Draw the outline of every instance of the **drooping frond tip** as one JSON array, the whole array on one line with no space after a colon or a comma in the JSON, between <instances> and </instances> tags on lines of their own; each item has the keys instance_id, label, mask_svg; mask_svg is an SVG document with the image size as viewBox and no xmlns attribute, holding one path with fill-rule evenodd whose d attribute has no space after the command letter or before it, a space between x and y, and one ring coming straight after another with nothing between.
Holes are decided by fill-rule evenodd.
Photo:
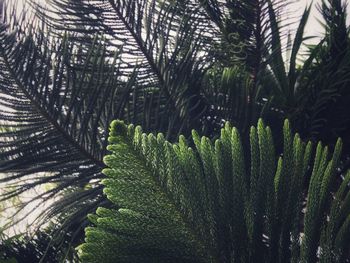
<instances>
[{"instance_id":1,"label":"drooping frond tip","mask_svg":"<svg viewBox=\"0 0 350 263\"><path fill-rule=\"evenodd\" d=\"M123 121L119 120L113 120L110 126L110 137L123 136L123 137L127 135L127 127L125 123Z\"/></svg>"}]
</instances>

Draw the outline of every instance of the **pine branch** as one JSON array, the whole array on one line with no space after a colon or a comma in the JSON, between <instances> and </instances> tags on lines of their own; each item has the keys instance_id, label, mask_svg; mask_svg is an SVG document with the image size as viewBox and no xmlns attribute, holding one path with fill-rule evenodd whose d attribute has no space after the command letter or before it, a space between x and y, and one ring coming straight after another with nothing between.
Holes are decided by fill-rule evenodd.
<instances>
[{"instance_id":1,"label":"pine branch","mask_svg":"<svg viewBox=\"0 0 350 263\"><path fill-rule=\"evenodd\" d=\"M293 137L288 120L284 126L284 149L277 163L270 127L265 126L260 119L257 129L252 126L250 136L251 154L247 160L238 132L227 123L221 132L221 136L214 143L206 137L201 137L193 130L192 137L195 149L190 148L184 137L180 136L178 144L171 144L165 140L163 135L144 134L140 127L126 126L122 121L114 121L111 125L108 150L112 153L104 158L107 168L102 171L108 177L102 181L105 187L104 192L118 209L99 208L95 215L89 216L94 226L86 228L86 242L78 247L81 259L90 262L98 262L101 258L107 262L153 262L159 260L163 262L233 262L315 262L333 255L343 255L347 248L345 234L348 233L349 199L345 194L347 179L340 187L334 201L330 192L330 186L334 180L335 168L339 158L341 147L340 140L332 156L328 156L328 149L319 145L313 162L311 142L304 144L297 133ZM312 166L313 170L310 181L308 193L304 192L306 180ZM327 234L332 229L332 235L321 236L318 231L321 227ZM301 211L306 200L306 212ZM250 171L245 169L246 164L250 164ZM319 246L321 250L321 255L316 251ZM114 253L112 248L119 250ZM334 207L329 210L329 205Z\"/></svg>"}]
</instances>

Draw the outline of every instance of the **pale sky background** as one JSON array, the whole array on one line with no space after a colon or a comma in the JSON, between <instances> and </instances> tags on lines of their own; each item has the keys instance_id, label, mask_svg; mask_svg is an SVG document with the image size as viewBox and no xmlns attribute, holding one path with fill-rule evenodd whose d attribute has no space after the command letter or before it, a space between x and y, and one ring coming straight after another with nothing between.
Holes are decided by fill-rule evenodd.
<instances>
[{"instance_id":1,"label":"pale sky background","mask_svg":"<svg viewBox=\"0 0 350 263\"><path fill-rule=\"evenodd\" d=\"M321 36L323 33L323 29L321 25L317 20L322 20L322 16L319 13L316 7L317 5L321 3L321 0L295 0L295 3L291 4L289 7L290 16L292 16L296 18L300 18L306 6L311 4L313 1L313 6L306 29L305 36ZM316 38L312 40L308 40L307 44L308 43L317 43L318 39ZM36 0L39 2L43 3L48 2L45 0ZM23 3L27 1L28 0L18 0L20 4L22 2ZM350 15L350 9L348 5L348 12ZM287 18L283 21L287 21L290 17L285 17ZM348 18L347 20L349 25L350 23L350 19ZM347 0L343 0L343 2L349 1ZM15 1L13 0L6 0L9 1Z\"/></svg>"},{"instance_id":2,"label":"pale sky background","mask_svg":"<svg viewBox=\"0 0 350 263\"><path fill-rule=\"evenodd\" d=\"M318 12L315 7L318 3L321 3L321 0L313 0L313 8L309 22L307 27L307 31L311 33L311 34L316 33L316 34L322 32L322 28L317 21L317 17L320 18L320 16ZM304 8L312 2L312 0L296 0L295 3L290 6L291 11L296 15L301 15ZM37 1L43 3L48 2L45 0L39 0ZM19 3L27 1L28 0L19 0ZM348 6L348 10L350 14L350 9ZM10 1L12 0L8 0L6 1ZM350 23L349 19L348 20Z\"/></svg>"},{"instance_id":3,"label":"pale sky background","mask_svg":"<svg viewBox=\"0 0 350 263\"><path fill-rule=\"evenodd\" d=\"M306 6L313 2L313 6L312 10L306 29L306 35L313 35L318 36L322 35L323 31L323 29L319 22L318 23L317 19L323 19L316 8L316 5L322 2L320 1L322 0L295 0L295 3L290 5L290 10L288 10L294 17L299 18L301 17L302 13ZM22 4L29 0L16 0L19 2L19 6L24 5ZM39 2L43 3L48 2L45 0L36 0ZM350 13L350 9L348 6L347 10L348 8L349 15ZM349 17L348 19L348 25L350 22ZM6 0L9 1L15 1L13 0ZM315 43L318 40L314 40ZM344 2L347 0L343 0ZM287 21L288 17L286 17Z\"/></svg>"},{"instance_id":4,"label":"pale sky background","mask_svg":"<svg viewBox=\"0 0 350 263\"><path fill-rule=\"evenodd\" d=\"M324 31L322 26L321 25L317 20L323 20L321 15L317 9L316 6L323 2L320 0L313 0L315 1L307 0L300 0L291 6L291 8L292 14L295 10L295 14L300 18L306 6L313 2L312 12L311 12L308 23L306 29L306 34L304 35L314 36L312 35L318 36L322 35ZM350 13L350 9L348 5L347 10L349 15ZM347 20L348 22L348 26L350 21L348 16ZM344 3L348 1L343 0Z\"/></svg>"}]
</instances>

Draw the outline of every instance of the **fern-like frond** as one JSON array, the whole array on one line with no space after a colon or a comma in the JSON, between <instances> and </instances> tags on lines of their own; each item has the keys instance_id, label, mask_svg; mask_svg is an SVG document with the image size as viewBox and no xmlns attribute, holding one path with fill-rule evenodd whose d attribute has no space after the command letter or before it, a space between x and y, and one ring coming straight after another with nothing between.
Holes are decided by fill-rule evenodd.
<instances>
[{"instance_id":1,"label":"fern-like frond","mask_svg":"<svg viewBox=\"0 0 350 263\"><path fill-rule=\"evenodd\" d=\"M113 121L111 125L108 150L112 153L104 158L107 168L102 171L108 177L102 181L105 186L104 192L116 207L112 208L99 208L96 213L89 216L93 226L86 228L86 242L78 247L81 260L89 262L173 262L313 262L320 257L316 248L342 256L346 250L345 233L349 232L347 218L349 214L345 191L348 177L339 189L334 201L330 192L330 187L334 181L335 170L341 151L340 139L331 157L328 148L318 144L315 158L313 156L311 143L303 143L298 134L293 135L288 120L284 126L284 149L277 162L271 130L260 120L257 127L252 127L250 131L250 155L247 155L238 131L227 123L221 132L221 136L213 142L208 137L201 137L194 130L192 135L194 150L181 135L178 143L172 144L166 141L162 134L156 135L143 133L140 127L128 126L121 121ZM330 240L326 246L318 231L323 225L325 229L333 229L332 235L326 240ZM302 211L305 199L307 203L305 217ZM309 187L308 193L303 192L307 183ZM329 214L334 218L331 222L327 219ZM308 179L312 168L311 180Z\"/></svg>"}]
</instances>

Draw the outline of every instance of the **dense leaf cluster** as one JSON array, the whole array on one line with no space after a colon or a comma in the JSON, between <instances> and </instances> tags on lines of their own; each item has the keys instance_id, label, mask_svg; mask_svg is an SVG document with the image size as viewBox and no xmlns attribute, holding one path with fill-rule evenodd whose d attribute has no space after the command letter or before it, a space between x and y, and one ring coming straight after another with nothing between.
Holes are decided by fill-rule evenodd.
<instances>
[{"instance_id":1,"label":"dense leaf cluster","mask_svg":"<svg viewBox=\"0 0 350 263\"><path fill-rule=\"evenodd\" d=\"M193 130L192 137L195 148L190 147L182 135L178 143L172 144L165 140L162 134L155 135L142 133L141 127L127 126L121 121L112 121L108 149L112 153L104 158L107 168L102 171L108 178L101 181L105 186L104 192L117 208L98 208L96 214L88 216L95 226L86 228L86 243L79 247L81 258L84 262L146 262L316 262L345 262L348 250L350 193L345 191L350 179L349 172L333 198L330 191L343 142L338 141L333 153L319 143L314 155L311 142L307 143L302 142L298 134L292 135L288 120L283 128L284 139L283 152L277 159L271 131L260 119L257 128L252 127L250 131L250 149L244 149L238 131L227 123L221 131L221 136L213 142L206 137L201 137ZM306 212L302 213L305 201Z\"/></svg>"}]
</instances>

